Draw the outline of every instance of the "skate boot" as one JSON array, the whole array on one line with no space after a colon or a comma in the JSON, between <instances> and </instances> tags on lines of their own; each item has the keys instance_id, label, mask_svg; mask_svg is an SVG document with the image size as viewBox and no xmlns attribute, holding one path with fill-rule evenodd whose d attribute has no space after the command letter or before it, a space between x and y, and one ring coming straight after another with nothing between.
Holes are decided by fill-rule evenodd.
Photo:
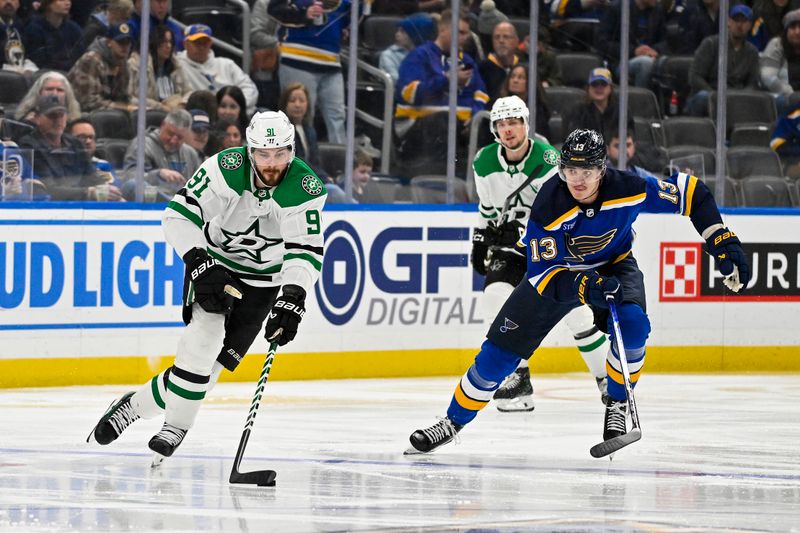
<instances>
[{"instance_id":1,"label":"skate boot","mask_svg":"<svg viewBox=\"0 0 800 533\"><path fill-rule=\"evenodd\" d=\"M88 443L93 435L95 439L100 445L107 445L117 439L126 428L140 417L133 409L130 401L135 392L129 392L111 404L106 412L101 418L95 427L87 438Z\"/></svg>"},{"instance_id":2,"label":"skate boot","mask_svg":"<svg viewBox=\"0 0 800 533\"><path fill-rule=\"evenodd\" d=\"M608 387L608 380L606 376L602 378L596 378L597 386L601 394L601 402L606 406L609 396L607 391Z\"/></svg>"},{"instance_id":3,"label":"skate boot","mask_svg":"<svg viewBox=\"0 0 800 533\"><path fill-rule=\"evenodd\" d=\"M515 372L508 376L501 386L494 394L493 399L497 401L497 409L502 412L525 412L534 410L533 395L533 389L530 378L530 372L528 367L515 369Z\"/></svg>"},{"instance_id":4,"label":"skate boot","mask_svg":"<svg viewBox=\"0 0 800 533\"><path fill-rule=\"evenodd\" d=\"M616 401L609 397L607 402L604 423L603 441L607 441L616 437L626 434L626 416L627 406L625 401Z\"/></svg>"},{"instance_id":5,"label":"skate boot","mask_svg":"<svg viewBox=\"0 0 800 533\"><path fill-rule=\"evenodd\" d=\"M164 457L170 457L181 443L187 433L188 430L180 429L165 422L161 430L154 436L150 440L148 445L151 450L157 454Z\"/></svg>"},{"instance_id":6,"label":"skate boot","mask_svg":"<svg viewBox=\"0 0 800 533\"><path fill-rule=\"evenodd\" d=\"M434 425L426 429L415 430L410 437L410 442L412 446L404 453L407 455L431 452L443 445L455 439L463 426L454 423L448 418L442 418Z\"/></svg>"}]
</instances>

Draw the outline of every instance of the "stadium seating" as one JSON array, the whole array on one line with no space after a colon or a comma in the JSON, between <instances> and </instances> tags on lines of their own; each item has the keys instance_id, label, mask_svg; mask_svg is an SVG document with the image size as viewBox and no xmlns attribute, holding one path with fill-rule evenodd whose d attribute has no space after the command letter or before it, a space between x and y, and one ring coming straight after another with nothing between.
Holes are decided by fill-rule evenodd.
<instances>
[{"instance_id":1,"label":"stadium seating","mask_svg":"<svg viewBox=\"0 0 800 533\"><path fill-rule=\"evenodd\" d=\"M776 121L777 113L773 97L768 92L753 90L729 90L727 95L726 136L737 126L743 124L764 124L771 127ZM712 92L709 99L709 116L716 121L716 92Z\"/></svg>"},{"instance_id":2,"label":"stadium seating","mask_svg":"<svg viewBox=\"0 0 800 533\"><path fill-rule=\"evenodd\" d=\"M560 53L556 55L556 62L559 67L564 84L568 86L582 88L587 85L587 81L592 70L603 65L602 60L598 55L590 53Z\"/></svg>"},{"instance_id":3,"label":"stadium seating","mask_svg":"<svg viewBox=\"0 0 800 533\"><path fill-rule=\"evenodd\" d=\"M94 111L89 114L89 119L95 129L97 138L133 139L134 135L132 126L129 114L125 111L114 109L100 109Z\"/></svg>"},{"instance_id":4,"label":"stadium seating","mask_svg":"<svg viewBox=\"0 0 800 533\"><path fill-rule=\"evenodd\" d=\"M28 83L26 79L23 75L13 71L0 70L0 102L3 106L14 105L18 104L26 94L28 89Z\"/></svg>"},{"instance_id":5,"label":"stadium seating","mask_svg":"<svg viewBox=\"0 0 800 533\"><path fill-rule=\"evenodd\" d=\"M96 157L107 160L116 169L122 169L124 165L124 160L125 154L130 144L129 140L109 138L98 138L97 142Z\"/></svg>"},{"instance_id":6,"label":"stadium seating","mask_svg":"<svg viewBox=\"0 0 800 533\"><path fill-rule=\"evenodd\" d=\"M714 122L708 118L700 117L678 116L665 119L662 123L666 147L672 147L680 145L695 145L715 149L716 145L716 128Z\"/></svg>"},{"instance_id":7,"label":"stadium seating","mask_svg":"<svg viewBox=\"0 0 800 533\"><path fill-rule=\"evenodd\" d=\"M751 176L743 180L740 185L742 196L742 203L744 207L790 207L793 205L790 190L790 184L781 177L775 176Z\"/></svg>"},{"instance_id":8,"label":"stadium seating","mask_svg":"<svg viewBox=\"0 0 800 533\"><path fill-rule=\"evenodd\" d=\"M339 176L345 172L345 165L347 149L345 145L323 142L318 143L319 153L320 166L332 177Z\"/></svg>"},{"instance_id":9,"label":"stadium seating","mask_svg":"<svg viewBox=\"0 0 800 533\"><path fill-rule=\"evenodd\" d=\"M768 147L741 146L729 148L726 155L727 163L727 174L732 178L738 180L751 176L759 175L776 176L783 177L783 172L780 160L777 154Z\"/></svg>"},{"instance_id":10,"label":"stadium seating","mask_svg":"<svg viewBox=\"0 0 800 533\"><path fill-rule=\"evenodd\" d=\"M773 130L773 126L765 124L740 124L733 127L730 138L731 146L769 146Z\"/></svg>"},{"instance_id":11,"label":"stadium seating","mask_svg":"<svg viewBox=\"0 0 800 533\"><path fill-rule=\"evenodd\" d=\"M420 175L413 177L410 183L411 191L411 198L414 203L424 203L443 204L447 202L447 177L443 175ZM454 203L469 203L469 198L465 182L459 179L454 179Z\"/></svg>"},{"instance_id":12,"label":"stadium seating","mask_svg":"<svg viewBox=\"0 0 800 533\"><path fill-rule=\"evenodd\" d=\"M713 177L703 180L714 196L720 206L731 207L738 207L742 204L740 196L739 184L730 178L725 178L725 185L724 202L719 201L716 197L716 179Z\"/></svg>"}]
</instances>

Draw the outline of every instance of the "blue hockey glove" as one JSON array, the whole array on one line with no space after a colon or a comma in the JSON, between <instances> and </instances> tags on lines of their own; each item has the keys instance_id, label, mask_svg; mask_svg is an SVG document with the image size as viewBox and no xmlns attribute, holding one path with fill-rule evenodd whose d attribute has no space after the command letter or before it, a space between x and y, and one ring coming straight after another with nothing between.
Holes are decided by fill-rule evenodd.
<instances>
[{"instance_id":1,"label":"blue hockey glove","mask_svg":"<svg viewBox=\"0 0 800 533\"><path fill-rule=\"evenodd\" d=\"M606 299L609 296L613 297L616 305L620 305L623 300L623 289L618 279L614 277L608 277L602 276L594 270L589 270L580 273L574 278L573 286L580 302L594 307L606 309L608 306Z\"/></svg>"},{"instance_id":2,"label":"blue hockey glove","mask_svg":"<svg viewBox=\"0 0 800 533\"><path fill-rule=\"evenodd\" d=\"M734 233L726 228L720 228L707 239L707 251L714 258L717 269L725 276L723 283L732 291L738 293L744 290L750 280L750 267L740 241Z\"/></svg>"},{"instance_id":3,"label":"blue hockey glove","mask_svg":"<svg viewBox=\"0 0 800 533\"><path fill-rule=\"evenodd\" d=\"M299 324L305 314L304 302L306 293L304 289L296 285L283 285L281 294L275 302L268 315L265 330L265 338L270 342L276 342L282 346L293 340L297 333Z\"/></svg>"}]
</instances>

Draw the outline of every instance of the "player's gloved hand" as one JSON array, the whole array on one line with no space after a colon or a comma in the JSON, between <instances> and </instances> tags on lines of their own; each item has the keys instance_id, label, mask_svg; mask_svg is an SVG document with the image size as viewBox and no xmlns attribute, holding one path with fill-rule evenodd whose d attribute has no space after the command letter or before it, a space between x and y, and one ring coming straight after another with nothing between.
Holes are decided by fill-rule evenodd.
<instances>
[{"instance_id":1,"label":"player's gloved hand","mask_svg":"<svg viewBox=\"0 0 800 533\"><path fill-rule=\"evenodd\" d=\"M306 293L304 289L296 285L283 285L281 294L275 302L268 315L265 330L265 338L270 342L275 342L282 346L293 340L296 336L299 324L305 312L304 303Z\"/></svg>"},{"instance_id":2,"label":"player's gloved hand","mask_svg":"<svg viewBox=\"0 0 800 533\"><path fill-rule=\"evenodd\" d=\"M478 274L485 276L487 272L486 259L488 251L489 245L485 229L475 228L472 239L472 247L471 260L473 267Z\"/></svg>"},{"instance_id":3,"label":"player's gloved hand","mask_svg":"<svg viewBox=\"0 0 800 533\"><path fill-rule=\"evenodd\" d=\"M607 297L610 296L614 299L616 305L620 305L623 300L623 289L618 279L612 276L608 277L602 276L594 270L589 270L580 273L574 278L573 286L578 296L579 301L583 304L587 304L599 308L608 308Z\"/></svg>"},{"instance_id":4,"label":"player's gloved hand","mask_svg":"<svg viewBox=\"0 0 800 533\"><path fill-rule=\"evenodd\" d=\"M487 232L491 233L490 238L490 244L493 245L505 247L515 247L516 244L522 236L522 231L525 227L518 221L515 220L506 222L498 226L491 225L487 227Z\"/></svg>"},{"instance_id":5,"label":"player's gloved hand","mask_svg":"<svg viewBox=\"0 0 800 533\"><path fill-rule=\"evenodd\" d=\"M210 257L205 249L193 248L182 257L186 267L185 275L193 286L189 289L188 305L194 302L198 303L206 312L226 315L231 312L234 299L242 299L241 288L225 268L218 263L216 259Z\"/></svg>"},{"instance_id":6,"label":"player's gloved hand","mask_svg":"<svg viewBox=\"0 0 800 533\"><path fill-rule=\"evenodd\" d=\"M707 251L714 258L717 269L725 276L723 283L731 290L738 293L744 290L750 280L750 267L740 241L734 233L726 228L720 228L707 239Z\"/></svg>"}]
</instances>

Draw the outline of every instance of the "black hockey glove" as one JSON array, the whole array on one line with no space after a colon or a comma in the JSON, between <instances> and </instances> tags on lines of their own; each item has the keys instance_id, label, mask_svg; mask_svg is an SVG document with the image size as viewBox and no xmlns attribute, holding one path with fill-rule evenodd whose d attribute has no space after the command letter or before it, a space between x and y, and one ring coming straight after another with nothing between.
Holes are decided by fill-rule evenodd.
<instances>
[{"instance_id":1,"label":"black hockey glove","mask_svg":"<svg viewBox=\"0 0 800 533\"><path fill-rule=\"evenodd\" d=\"M235 299L241 299L241 288L225 268L221 265L204 250L199 248L193 248L182 257L186 266L185 276L190 281L184 303L189 306L196 301L206 312L226 315L230 313Z\"/></svg>"},{"instance_id":2,"label":"black hockey glove","mask_svg":"<svg viewBox=\"0 0 800 533\"><path fill-rule=\"evenodd\" d=\"M714 258L717 269L725 276L723 283L732 291L738 293L744 290L750 280L750 267L740 241L734 233L726 228L720 228L706 240L708 253Z\"/></svg>"},{"instance_id":3,"label":"black hockey glove","mask_svg":"<svg viewBox=\"0 0 800 533\"><path fill-rule=\"evenodd\" d=\"M270 342L277 341L278 345L282 346L293 340L297 333L299 324L305 312L304 303L306 293L304 289L295 285L285 285L282 289L282 293L275 302L268 315L265 330L265 338Z\"/></svg>"},{"instance_id":4,"label":"black hockey glove","mask_svg":"<svg viewBox=\"0 0 800 533\"><path fill-rule=\"evenodd\" d=\"M618 279L614 277L608 277L602 276L594 270L589 270L580 273L574 278L573 286L578 296L579 301L583 304L587 304L597 308L607 309L609 307L606 298L612 296L616 305L620 305L623 300L623 289Z\"/></svg>"},{"instance_id":5,"label":"black hockey glove","mask_svg":"<svg viewBox=\"0 0 800 533\"><path fill-rule=\"evenodd\" d=\"M475 228L472 239L472 247L471 260L473 267L478 274L486 276L487 271L486 260L489 244L487 241L486 230Z\"/></svg>"},{"instance_id":6,"label":"black hockey glove","mask_svg":"<svg viewBox=\"0 0 800 533\"><path fill-rule=\"evenodd\" d=\"M513 248L522 236L523 225L518 221L512 221L506 222L498 226L491 225L487 227L487 233L489 233L490 245Z\"/></svg>"}]
</instances>

